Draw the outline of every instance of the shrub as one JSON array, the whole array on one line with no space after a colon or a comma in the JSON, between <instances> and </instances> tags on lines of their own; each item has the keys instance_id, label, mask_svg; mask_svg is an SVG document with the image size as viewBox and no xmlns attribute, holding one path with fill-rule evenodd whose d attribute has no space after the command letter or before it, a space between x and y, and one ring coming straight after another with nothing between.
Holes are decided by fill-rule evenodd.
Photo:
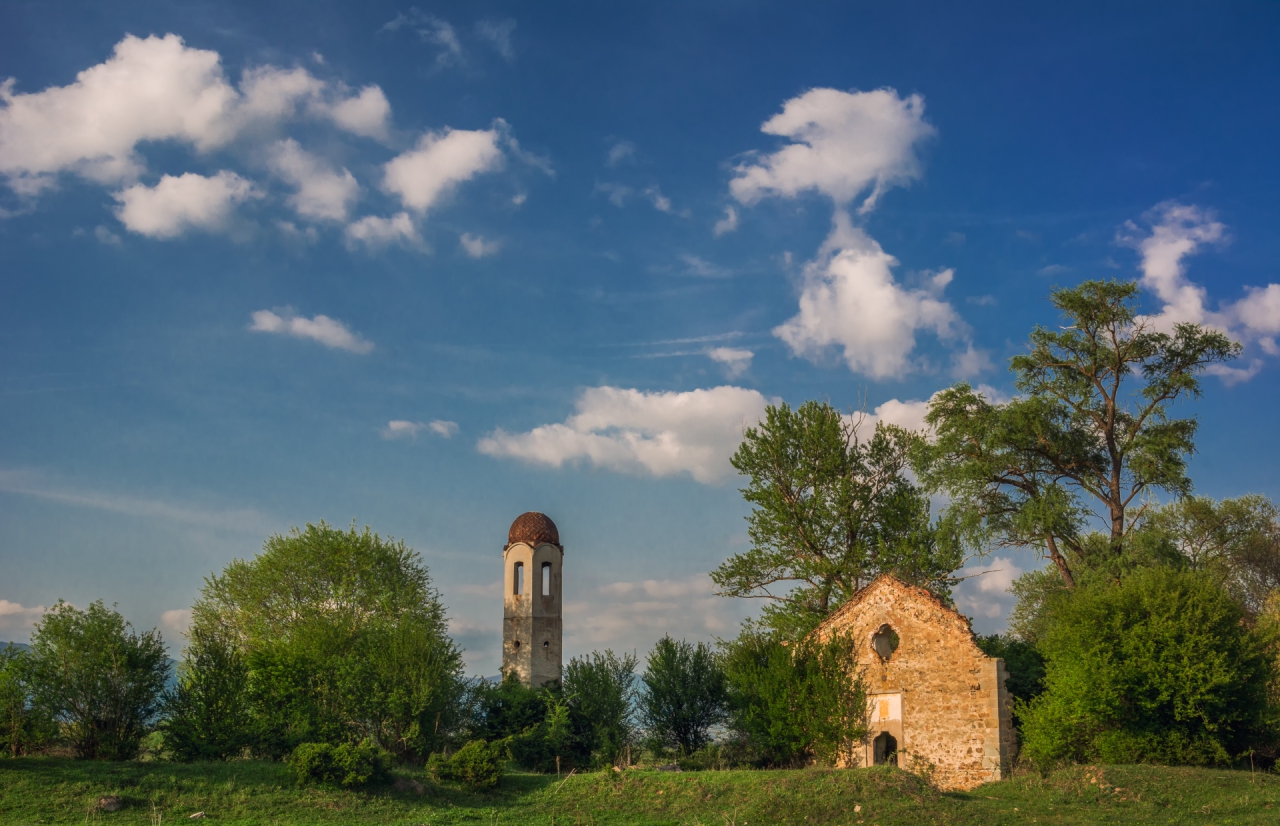
<instances>
[{"instance_id":1,"label":"shrub","mask_svg":"<svg viewBox=\"0 0 1280 826\"><path fill-rule=\"evenodd\" d=\"M165 745L171 756L180 762L199 760L225 760L238 756L250 740L250 719L247 693L248 683L247 665L237 648L207 629L197 627L192 629L185 661L180 667L178 686L166 702L166 719L161 725L165 735Z\"/></svg>"},{"instance_id":2,"label":"shrub","mask_svg":"<svg viewBox=\"0 0 1280 826\"><path fill-rule=\"evenodd\" d=\"M1008 635L995 634L977 637L978 647L988 656L1003 659L1007 675L1006 688L1015 702L1014 723L1020 725L1019 709L1039 695L1044 690L1045 663L1043 655L1031 644Z\"/></svg>"},{"instance_id":3,"label":"shrub","mask_svg":"<svg viewBox=\"0 0 1280 826\"><path fill-rule=\"evenodd\" d=\"M841 754L848 753L866 734L866 693L860 678L851 668L854 659L851 640L836 635L824 641L807 638L791 645L773 635L749 628L725 648L724 666L729 686L730 724L743 736L764 764L775 766L801 766L813 760L833 763Z\"/></svg>"},{"instance_id":4,"label":"shrub","mask_svg":"<svg viewBox=\"0 0 1280 826\"><path fill-rule=\"evenodd\" d=\"M367 741L357 745L343 744L336 746L326 743L303 743L294 750L289 761L300 783L314 783L337 784L347 788L360 788L384 782L390 775L390 754Z\"/></svg>"},{"instance_id":5,"label":"shrub","mask_svg":"<svg viewBox=\"0 0 1280 826\"><path fill-rule=\"evenodd\" d=\"M29 754L43 746L56 732L54 721L33 703L29 658L24 651L12 645L0 649L0 755L6 754L13 757Z\"/></svg>"},{"instance_id":6,"label":"shrub","mask_svg":"<svg viewBox=\"0 0 1280 826\"><path fill-rule=\"evenodd\" d=\"M101 600L93 603L83 612L60 600L36 625L27 654L34 705L63 724L62 728L79 758L125 760L137 757L141 742L161 708L163 691L170 671L162 636L155 630L138 635L117 611L105 607Z\"/></svg>"},{"instance_id":7,"label":"shrub","mask_svg":"<svg viewBox=\"0 0 1280 826\"><path fill-rule=\"evenodd\" d=\"M664 636L649 654L647 667L642 677L645 688L640 700L640 715L655 750L674 748L682 755L692 754L708 744L712 727L724 722L727 716L727 693L725 673L717 662L712 649L705 643L692 644Z\"/></svg>"},{"instance_id":8,"label":"shrub","mask_svg":"<svg viewBox=\"0 0 1280 826\"><path fill-rule=\"evenodd\" d=\"M1149 763L1202 765L1223 764L1267 739L1267 692L1275 668L1259 635L1246 628L1242 608L1206 574L1155 568L1134 572L1120 584L1082 589L1057 604L1039 647L1047 659L1046 691L1022 709L1024 753L1043 768L1060 762Z\"/></svg>"},{"instance_id":9,"label":"shrub","mask_svg":"<svg viewBox=\"0 0 1280 826\"><path fill-rule=\"evenodd\" d=\"M506 741L488 742L481 740L472 740L449 758L435 753L429 761L429 771L437 780L453 780L472 790L482 790L495 788L501 779L508 750Z\"/></svg>"},{"instance_id":10,"label":"shrub","mask_svg":"<svg viewBox=\"0 0 1280 826\"><path fill-rule=\"evenodd\" d=\"M613 764L634 735L631 718L637 657L632 653L618 657L611 650L603 653L594 652L586 657L572 659L564 669L563 692L567 707L572 738L571 749L583 763L591 762Z\"/></svg>"}]
</instances>

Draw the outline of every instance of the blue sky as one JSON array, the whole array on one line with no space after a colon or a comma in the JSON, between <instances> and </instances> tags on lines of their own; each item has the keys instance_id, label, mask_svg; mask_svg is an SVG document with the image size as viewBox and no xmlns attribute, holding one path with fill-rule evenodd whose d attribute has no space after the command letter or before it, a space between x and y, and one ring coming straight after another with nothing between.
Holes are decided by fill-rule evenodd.
<instances>
[{"instance_id":1,"label":"blue sky","mask_svg":"<svg viewBox=\"0 0 1280 826\"><path fill-rule=\"evenodd\" d=\"M754 606L713 597L704 574L746 544L744 512L726 457L767 401L818 398L910 426L931 394L959 378L1008 394L1007 363L1035 324L1054 324L1048 289L1100 276L1142 280L1155 325L1190 319L1223 328L1245 344L1245 355L1185 408L1203 421L1192 477L1204 495L1280 494L1275 421L1280 323L1280 161L1274 147L1280 119L1280 8L1273 3L1186 4L674 3L623 4L8 3L0 11L0 232L0 635L23 641L40 610L58 600L115 602L135 624L177 636L205 576L257 551L267 534L309 521L368 524L421 550L442 592L472 670L491 674L498 662L500 552L510 520L527 509L551 514L566 546L569 653L606 647L646 650L664 631L697 639L728 634ZM1002 585L1036 559L1002 554L997 573L965 583L957 601L983 631L1001 628L1010 601Z\"/></svg>"}]
</instances>

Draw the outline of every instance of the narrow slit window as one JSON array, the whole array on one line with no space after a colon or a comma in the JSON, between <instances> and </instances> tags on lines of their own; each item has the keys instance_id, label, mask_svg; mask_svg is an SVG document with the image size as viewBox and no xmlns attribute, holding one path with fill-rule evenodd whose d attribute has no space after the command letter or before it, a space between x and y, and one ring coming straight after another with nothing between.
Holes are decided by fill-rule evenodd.
<instances>
[{"instance_id":1,"label":"narrow slit window","mask_svg":"<svg viewBox=\"0 0 1280 826\"><path fill-rule=\"evenodd\" d=\"M542 596L551 596L551 563L545 562L541 565L542 581Z\"/></svg>"},{"instance_id":2,"label":"narrow slit window","mask_svg":"<svg viewBox=\"0 0 1280 826\"><path fill-rule=\"evenodd\" d=\"M516 562L514 567L513 578L513 594L521 596L524 592L524 567L523 562Z\"/></svg>"}]
</instances>

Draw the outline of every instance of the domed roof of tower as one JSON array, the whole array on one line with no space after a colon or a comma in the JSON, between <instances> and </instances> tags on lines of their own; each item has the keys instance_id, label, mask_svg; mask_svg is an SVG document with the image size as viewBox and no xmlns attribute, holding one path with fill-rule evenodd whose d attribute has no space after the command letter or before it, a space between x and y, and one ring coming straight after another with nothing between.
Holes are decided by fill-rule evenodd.
<instances>
[{"instance_id":1,"label":"domed roof of tower","mask_svg":"<svg viewBox=\"0 0 1280 826\"><path fill-rule=\"evenodd\" d=\"M560 547L560 541L557 526L548 516L538 512L526 512L518 517L512 524L508 536L508 546L521 542L525 543L533 547L543 543L548 543Z\"/></svg>"}]
</instances>

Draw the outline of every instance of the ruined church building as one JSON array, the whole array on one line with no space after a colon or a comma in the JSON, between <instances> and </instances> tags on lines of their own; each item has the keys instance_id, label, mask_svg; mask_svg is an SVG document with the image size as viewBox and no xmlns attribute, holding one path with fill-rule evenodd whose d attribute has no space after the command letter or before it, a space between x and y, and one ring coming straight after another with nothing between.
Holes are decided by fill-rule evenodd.
<instances>
[{"instance_id":1,"label":"ruined church building","mask_svg":"<svg viewBox=\"0 0 1280 826\"><path fill-rule=\"evenodd\" d=\"M934 781L943 789L967 789L1005 777L1017 747L1003 660L986 656L977 645L968 619L923 589L883 574L861 589L814 632L822 638L839 632L858 643L852 667L861 672L868 695L868 734L864 742L841 761L844 768L890 763L915 771L931 766ZM503 550L504 569L503 672L516 674L525 685L536 686L560 679L563 647L562 593L564 551L555 522L541 513L528 512L515 519Z\"/></svg>"}]
</instances>

